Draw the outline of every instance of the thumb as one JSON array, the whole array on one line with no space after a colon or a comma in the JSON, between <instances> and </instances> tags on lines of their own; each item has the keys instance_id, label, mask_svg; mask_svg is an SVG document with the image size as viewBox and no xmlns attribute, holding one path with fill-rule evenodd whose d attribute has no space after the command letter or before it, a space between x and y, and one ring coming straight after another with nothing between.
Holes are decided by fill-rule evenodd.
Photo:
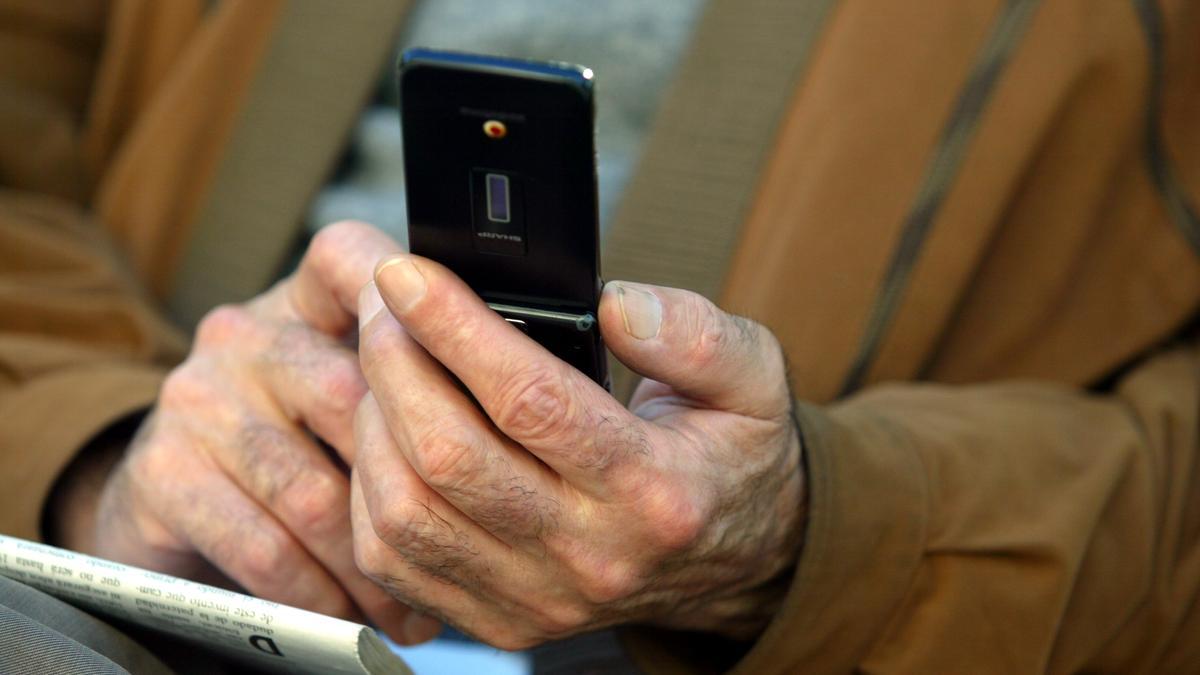
<instances>
[{"instance_id":1,"label":"thumb","mask_svg":"<svg viewBox=\"0 0 1200 675\"><path fill-rule=\"evenodd\" d=\"M678 393L716 409L767 419L787 415L790 405L785 365L780 345L769 330L754 321L726 313L701 295L685 290L620 281L605 284L599 310L600 327L608 347L617 359L637 373L670 386Z\"/></svg>"}]
</instances>

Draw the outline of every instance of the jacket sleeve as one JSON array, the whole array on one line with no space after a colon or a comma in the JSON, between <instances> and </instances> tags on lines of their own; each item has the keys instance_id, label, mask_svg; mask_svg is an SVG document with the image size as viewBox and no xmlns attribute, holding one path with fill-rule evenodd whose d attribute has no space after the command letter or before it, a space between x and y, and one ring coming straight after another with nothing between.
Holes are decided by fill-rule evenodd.
<instances>
[{"instance_id":1,"label":"jacket sleeve","mask_svg":"<svg viewBox=\"0 0 1200 675\"><path fill-rule=\"evenodd\" d=\"M76 210L54 199L0 190L0 532L37 539L42 508L57 476L86 443L114 422L152 404L165 369L180 358L186 345L180 335L156 314L97 227Z\"/></svg>"},{"instance_id":2,"label":"jacket sleeve","mask_svg":"<svg viewBox=\"0 0 1200 675\"><path fill-rule=\"evenodd\" d=\"M782 610L736 667L738 673L943 673L1192 672L1199 659L1197 585L1200 580L1200 487L1197 482L1197 420L1200 409L1200 354L1194 343L1161 353L1126 374L1106 396L1046 384L1017 382L965 387L913 384L883 386L829 407L800 406L810 492L805 546ZM709 671L714 663L678 661L695 639L666 643L634 633L633 652L650 672Z\"/></svg>"}]
</instances>

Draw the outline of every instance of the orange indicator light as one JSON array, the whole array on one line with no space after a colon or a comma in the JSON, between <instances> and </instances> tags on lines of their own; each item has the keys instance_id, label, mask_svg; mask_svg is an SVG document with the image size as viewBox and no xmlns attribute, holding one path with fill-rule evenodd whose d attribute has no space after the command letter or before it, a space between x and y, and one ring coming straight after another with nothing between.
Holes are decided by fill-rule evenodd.
<instances>
[{"instance_id":1,"label":"orange indicator light","mask_svg":"<svg viewBox=\"0 0 1200 675\"><path fill-rule=\"evenodd\" d=\"M488 120L483 123L483 131L489 138L496 139L503 139L507 134L507 127L502 121L496 120Z\"/></svg>"}]
</instances>

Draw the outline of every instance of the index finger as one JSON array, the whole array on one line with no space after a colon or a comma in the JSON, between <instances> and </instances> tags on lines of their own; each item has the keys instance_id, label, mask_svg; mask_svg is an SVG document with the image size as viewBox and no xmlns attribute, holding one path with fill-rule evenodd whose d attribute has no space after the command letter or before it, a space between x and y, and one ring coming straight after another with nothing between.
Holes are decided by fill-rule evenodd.
<instances>
[{"instance_id":1,"label":"index finger","mask_svg":"<svg viewBox=\"0 0 1200 675\"><path fill-rule=\"evenodd\" d=\"M385 303L407 332L469 389L499 429L572 482L593 482L615 463L642 459L650 446L646 436L654 431L592 380L542 347L491 310L464 282L446 268L420 256L401 254L384 259L376 269L376 282ZM375 367L369 354L360 353L364 370Z\"/></svg>"},{"instance_id":2,"label":"index finger","mask_svg":"<svg viewBox=\"0 0 1200 675\"><path fill-rule=\"evenodd\" d=\"M338 338L345 336L356 326L357 297L361 288L371 280L376 264L384 257L402 250L401 245L376 227L358 221L341 221L324 227L314 236L294 274L267 293L260 304L272 314L301 321L322 333Z\"/></svg>"}]
</instances>

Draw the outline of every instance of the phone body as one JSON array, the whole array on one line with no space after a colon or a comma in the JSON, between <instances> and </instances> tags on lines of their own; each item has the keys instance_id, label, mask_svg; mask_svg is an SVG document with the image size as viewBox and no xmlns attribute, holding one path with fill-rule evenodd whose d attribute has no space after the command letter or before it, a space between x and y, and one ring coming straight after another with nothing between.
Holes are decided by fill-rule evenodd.
<instances>
[{"instance_id":1,"label":"phone body","mask_svg":"<svg viewBox=\"0 0 1200 675\"><path fill-rule=\"evenodd\" d=\"M410 251L440 262L460 276L490 307L553 353L607 388L607 361L596 317L601 290L594 134L593 78L590 70L581 66L410 48L401 56L397 75L403 136Z\"/></svg>"}]
</instances>

